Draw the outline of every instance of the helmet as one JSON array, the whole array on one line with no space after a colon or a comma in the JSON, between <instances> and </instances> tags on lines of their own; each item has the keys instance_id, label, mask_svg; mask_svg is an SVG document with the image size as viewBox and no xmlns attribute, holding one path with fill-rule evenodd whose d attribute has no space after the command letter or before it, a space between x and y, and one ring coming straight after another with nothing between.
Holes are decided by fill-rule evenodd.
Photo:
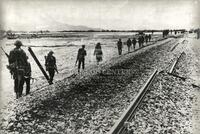
<instances>
[{"instance_id":1,"label":"helmet","mask_svg":"<svg viewBox=\"0 0 200 134\"><path fill-rule=\"evenodd\" d=\"M22 42L18 40L13 44L16 46L22 46Z\"/></svg>"},{"instance_id":2,"label":"helmet","mask_svg":"<svg viewBox=\"0 0 200 134\"><path fill-rule=\"evenodd\" d=\"M49 54L53 54L54 52L51 50L49 53Z\"/></svg>"}]
</instances>

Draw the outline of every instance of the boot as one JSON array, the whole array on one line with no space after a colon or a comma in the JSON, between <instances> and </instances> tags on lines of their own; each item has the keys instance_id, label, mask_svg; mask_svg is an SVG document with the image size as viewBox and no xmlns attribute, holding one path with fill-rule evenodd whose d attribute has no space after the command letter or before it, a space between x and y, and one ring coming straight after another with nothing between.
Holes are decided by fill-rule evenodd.
<instances>
[{"instance_id":1,"label":"boot","mask_svg":"<svg viewBox=\"0 0 200 134\"><path fill-rule=\"evenodd\" d=\"M20 98L19 97L19 93L16 93L16 99Z\"/></svg>"}]
</instances>

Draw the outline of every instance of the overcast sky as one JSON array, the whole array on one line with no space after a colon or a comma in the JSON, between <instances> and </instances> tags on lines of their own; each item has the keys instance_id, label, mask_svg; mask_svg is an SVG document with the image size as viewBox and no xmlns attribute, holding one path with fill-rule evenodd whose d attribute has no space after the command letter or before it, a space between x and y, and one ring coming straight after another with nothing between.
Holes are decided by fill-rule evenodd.
<instances>
[{"instance_id":1,"label":"overcast sky","mask_svg":"<svg viewBox=\"0 0 200 134\"><path fill-rule=\"evenodd\" d=\"M8 0L1 2L2 8L2 12L1 16L3 23L4 29L19 30L39 30L45 27L57 24L84 25L89 27L107 29L118 29L122 30L135 29L163 29L168 28L172 29L185 28L199 27L200 22L199 11L200 4L200 0L104 0L62 0Z\"/></svg>"}]
</instances>

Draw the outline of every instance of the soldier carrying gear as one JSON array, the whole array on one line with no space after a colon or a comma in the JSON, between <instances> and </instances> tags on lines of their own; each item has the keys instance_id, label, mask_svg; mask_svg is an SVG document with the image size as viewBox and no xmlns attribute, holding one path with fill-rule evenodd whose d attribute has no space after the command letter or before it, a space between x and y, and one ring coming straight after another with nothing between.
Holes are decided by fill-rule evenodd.
<instances>
[{"instance_id":1,"label":"soldier carrying gear","mask_svg":"<svg viewBox=\"0 0 200 134\"><path fill-rule=\"evenodd\" d=\"M131 43L132 43L129 37L127 41L128 52L130 52Z\"/></svg>"},{"instance_id":2,"label":"soldier carrying gear","mask_svg":"<svg viewBox=\"0 0 200 134\"><path fill-rule=\"evenodd\" d=\"M12 75L13 75L14 83L14 90L16 94L16 97L17 99L22 96L24 82L25 68L26 67L28 63L27 62L27 58L26 54L22 48L21 50L22 42L18 40L13 44L16 46L13 50L10 51L9 58L9 64L8 68L9 68Z\"/></svg>"},{"instance_id":3,"label":"soldier carrying gear","mask_svg":"<svg viewBox=\"0 0 200 134\"><path fill-rule=\"evenodd\" d=\"M81 47L78 51L76 63L76 65L78 61L78 72L80 72L81 65L82 63L82 68L84 71L85 65L85 57L87 54L86 50L85 49L85 45L82 45L82 49Z\"/></svg>"},{"instance_id":4,"label":"soldier carrying gear","mask_svg":"<svg viewBox=\"0 0 200 134\"><path fill-rule=\"evenodd\" d=\"M132 41L134 51L135 49L135 47L137 42L136 38L133 38Z\"/></svg>"},{"instance_id":5,"label":"soldier carrying gear","mask_svg":"<svg viewBox=\"0 0 200 134\"><path fill-rule=\"evenodd\" d=\"M25 69L25 74L24 78L25 76L26 90L26 94L27 96L30 92L30 87L31 73L31 65L29 61L28 63L28 55L27 57L27 65Z\"/></svg>"},{"instance_id":6,"label":"soldier carrying gear","mask_svg":"<svg viewBox=\"0 0 200 134\"><path fill-rule=\"evenodd\" d=\"M148 43L148 35L147 34L144 36L146 44Z\"/></svg>"},{"instance_id":7,"label":"soldier carrying gear","mask_svg":"<svg viewBox=\"0 0 200 134\"><path fill-rule=\"evenodd\" d=\"M52 51L50 51L45 59L46 59L45 63L46 69L47 72L48 70L50 79L49 82L49 84L53 84L53 79L55 74L55 70L57 70L56 59L53 55L54 52Z\"/></svg>"},{"instance_id":8,"label":"soldier carrying gear","mask_svg":"<svg viewBox=\"0 0 200 134\"><path fill-rule=\"evenodd\" d=\"M122 47L123 47L121 39L119 39L119 41L117 42L118 52L120 56L122 53Z\"/></svg>"},{"instance_id":9,"label":"soldier carrying gear","mask_svg":"<svg viewBox=\"0 0 200 134\"><path fill-rule=\"evenodd\" d=\"M149 33L148 37L150 43L151 40L151 35Z\"/></svg>"}]
</instances>

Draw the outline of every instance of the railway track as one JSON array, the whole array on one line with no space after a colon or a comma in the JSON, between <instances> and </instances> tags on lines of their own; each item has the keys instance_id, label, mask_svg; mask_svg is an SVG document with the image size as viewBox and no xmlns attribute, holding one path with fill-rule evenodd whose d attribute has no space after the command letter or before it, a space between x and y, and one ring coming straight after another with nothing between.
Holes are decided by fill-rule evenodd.
<instances>
[{"instance_id":1,"label":"railway track","mask_svg":"<svg viewBox=\"0 0 200 134\"><path fill-rule=\"evenodd\" d=\"M175 74L174 71L177 64L181 58L185 53L186 52L182 52L174 62L171 67L171 68L168 73L168 74L173 76L176 77L177 77L185 81L187 79L183 77Z\"/></svg>"},{"instance_id":2,"label":"railway track","mask_svg":"<svg viewBox=\"0 0 200 134\"><path fill-rule=\"evenodd\" d=\"M159 71L155 70L154 71L145 84L140 90L140 91L136 97L131 103L127 109L122 115L119 119L107 134L129 134L129 131L127 127L127 122L130 122L132 118L133 118L135 113L139 107L145 97L146 94L148 90L151 86L155 78ZM185 53L186 52L182 52L176 59L172 65L168 73L168 74L182 79L183 80L187 79L185 78L175 74L174 73L175 68L178 63L180 59Z\"/></svg>"},{"instance_id":3,"label":"railway track","mask_svg":"<svg viewBox=\"0 0 200 134\"><path fill-rule=\"evenodd\" d=\"M111 129L108 133L109 134L127 134L128 132L127 128L125 124L125 123L130 121L133 117L136 111L139 107L141 103L145 97L146 94L151 85L155 78L158 72L157 69L156 69L149 78L136 97L131 103L127 109L122 115L120 118Z\"/></svg>"}]
</instances>

